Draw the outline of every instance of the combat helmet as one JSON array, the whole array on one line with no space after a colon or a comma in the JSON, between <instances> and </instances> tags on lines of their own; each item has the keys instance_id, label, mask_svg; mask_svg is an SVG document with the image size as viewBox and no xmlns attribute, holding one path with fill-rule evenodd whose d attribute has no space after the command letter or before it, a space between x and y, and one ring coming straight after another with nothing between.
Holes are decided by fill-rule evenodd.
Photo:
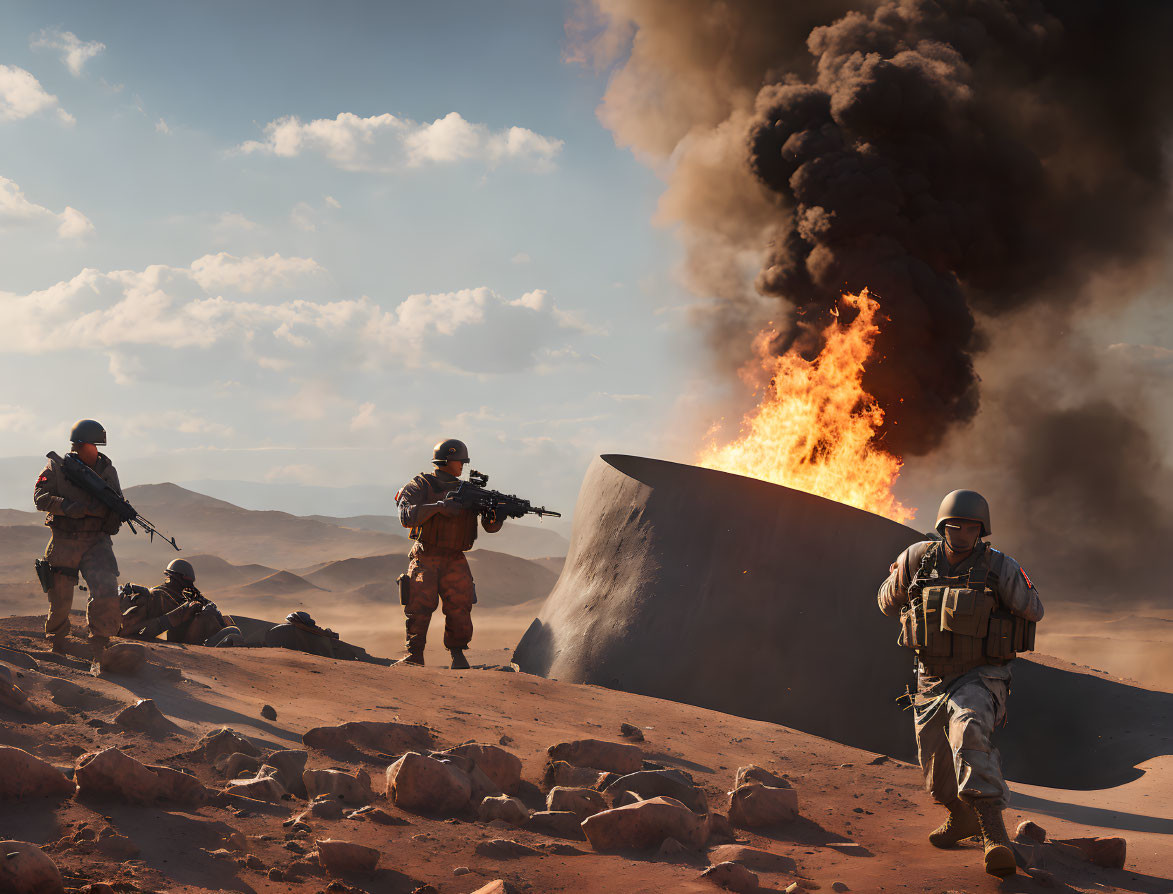
<instances>
[{"instance_id":1,"label":"combat helmet","mask_svg":"<svg viewBox=\"0 0 1173 894\"><path fill-rule=\"evenodd\" d=\"M457 439L447 439L436 444L433 450L433 464L440 465L455 460L466 464L470 462L467 446L461 441Z\"/></svg>"},{"instance_id":2,"label":"combat helmet","mask_svg":"<svg viewBox=\"0 0 1173 894\"><path fill-rule=\"evenodd\" d=\"M195 572L191 563L184 559L178 558L171 561L167 566L165 570L165 574L174 575L183 578L186 582L195 584Z\"/></svg>"},{"instance_id":3,"label":"combat helmet","mask_svg":"<svg viewBox=\"0 0 1173 894\"><path fill-rule=\"evenodd\" d=\"M943 533L942 529L945 521L951 518L965 519L980 522L982 526L981 537L989 536L991 532L990 514L988 502L981 494L971 490L960 489L952 492L944 497L938 510L935 530L939 533Z\"/></svg>"},{"instance_id":4,"label":"combat helmet","mask_svg":"<svg viewBox=\"0 0 1173 894\"><path fill-rule=\"evenodd\" d=\"M106 433L102 425L93 419L80 419L74 425L70 434L70 442L75 444L86 443L102 446L107 444Z\"/></svg>"}]
</instances>

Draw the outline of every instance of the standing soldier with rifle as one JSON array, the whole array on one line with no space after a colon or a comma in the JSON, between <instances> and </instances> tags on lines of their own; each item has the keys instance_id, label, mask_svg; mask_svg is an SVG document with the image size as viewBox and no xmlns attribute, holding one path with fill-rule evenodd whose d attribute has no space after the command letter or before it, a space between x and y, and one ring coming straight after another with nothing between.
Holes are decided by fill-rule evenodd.
<instances>
[{"instance_id":1,"label":"standing soldier with rifle","mask_svg":"<svg viewBox=\"0 0 1173 894\"><path fill-rule=\"evenodd\" d=\"M558 516L555 512L532 506L525 500L483 488L488 478L473 471L468 482L459 480L465 464L469 462L467 447L461 440L449 439L436 444L433 453L434 472L418 474L396 494L400 520L414 542L407 572L397 580L406 616L407 652L404 663L423 665L427 632L433 612L442 600L445 622L444 645L451 653L453 670L469 668L464 652L473 634L471 610L476 601L474 582L464 553L472 548L478 533L478 522L488 534L501 531L506 517L520 517L528 513Z\"/></svg>"},{"instance_id":2,"label":"standing soldier with rifle","mask_svg":"<svg viewBox=\"0 0 1173 894\"><path fill-rule=\"evenodd\" d=\"M50 603L45 629L55 652L63 652L71 625L70 614L79 573L84 576L89 588L87 615L94 658L98 659L112 636L118 633L121 623L120 603L117 591L118 567L112 547L111 536L119 530L122 520L118 514L67 476L64 469L65 460L51 458L35 483L34 500L36 508L47 513L45 523L52 531L44 557L36 563L38 576ZM106 430L95 420L83 419L74 424L70 437L72 447L67 459L79 460L110 487L120 494L119 477L110 459L98 451L98 445L106 445Z\"/></svg>"}]
</instances>

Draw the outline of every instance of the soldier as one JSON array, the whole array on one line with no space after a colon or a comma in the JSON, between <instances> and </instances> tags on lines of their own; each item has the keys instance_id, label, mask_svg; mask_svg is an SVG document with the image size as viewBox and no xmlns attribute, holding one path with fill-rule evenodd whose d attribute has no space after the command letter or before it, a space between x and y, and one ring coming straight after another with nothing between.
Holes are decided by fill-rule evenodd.
<instances>
[{"instance_id":1,"label":"soldier","mask_svg":"<svg viewBox=\"0 0 1173 894\"><path fill-rule=\"evenodd\" d=\"M167 641L196 645L223 646L241 645L244 641L241 631L220 613L215 604L208 601L195 586L195 572L191 563L183 559L174 559L165 569L163 583L149 590L124 584L122 623L119 636L143 639L153 639L165 632Z\"/></svg>"},{"instance_id":2,"label":"soldier","mask_svg":"<svg viewBox=\"0 0 1173 894\"><path fill-rule=\"evenodd\" d=\"M45 630L55 652L64 652L69 631L74 588L80 574L84 576L89 589L87 616L94 659L98 658L120 626L119 601L117 591L118 566L112 548L111 536L119 530L121 520L102 503L66 479L61 463L51 459L35 483L34 502L37 509L46 512L45 524L52 530L44 557L47 573L42 579L50 605ZM72 452L111 486L121 492L117 473L110 459L98 451L98 445L106 445L106 432L98 422L84 418L74 425L70 436Z\"/></svg>"},{"instance_id":3,"label":"soldier","mask_svg":"<svg viewBox=\"0 0 1173 894\"><path fill-rule=\"evenodd\" d=\"M988 502L975 491L957 490L943 498L935 527L943 539L914 543L898 557L877 594L881 612L901 619L901 643L917 653L917 689L913 702L919 762L930 794L950 812L946 821L928 836L934 846L948 849L963 839L982 836L986 872L1002 878L1016 874L1016 865L1001 813L1010 795L1002 776L1000 757L992 741L994 727L1005 722L1014 653L1033 649L1035 623L1043 618L1043 607L1036 589L1018 562L982 541L991 531Z\"/></svg>"},{"instance_id":4,"label":"soldier","mask_svg":"<svg viewBox=\"0 0 1173 894\"><path fill-rule=\"evenodd\" d=\"M273 627L264 634L264 645L290 649L341 660L355 660L386 665L391 661L372 657L361 647L342 641L338 634L329 629L318 626L312 617L305 611L296 611L287 615L284 623Z\"/></svg>"},{"instance_id":5,"label":"soldier","mask_svg":"<svg viewBox=\"0 0 1173 894\"><path fill-rule=\"evenodd\" d=\"M488 534L500 531L505 521L494 512L481 514L474 508L465 508L445 497L459 485L464 465L470 462L466 445L454 438L436 444L433 453L434 472L416 475L396 496L401 524L410 530L410 538L416 541L411 550L407 574L402 580L408 591L400 595L405 608L407 649L406 663L423 665L426 638L431 616L441 600L445 617L444 646L450 651L452 669L465 669L469 666L464 654L473 634L471 610L476 599L474 582L464 553L472 548L477 536L478 514L481 525Z\"/></svg>"}]
</instances>

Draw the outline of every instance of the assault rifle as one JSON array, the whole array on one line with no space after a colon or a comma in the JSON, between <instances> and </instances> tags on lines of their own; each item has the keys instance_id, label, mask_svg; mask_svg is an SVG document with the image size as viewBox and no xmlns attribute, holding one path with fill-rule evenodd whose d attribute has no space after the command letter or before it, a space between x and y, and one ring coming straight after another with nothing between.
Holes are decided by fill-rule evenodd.
<instances>
[{"instance_id":1,"label":"assault rifle","mask_svg":"<svg viewBox=\"0 0 1173 894\"><path fill-rule=\"evenodd\" d=\"M69 454L63 458L52 450L46 457L62 465L66 478L72 483L99 501L126 523L133 534L138 532L134 529L136 524L149 534L152 542L155 534L172 546L176 551L180 550L173 537L169 537L159 530L148 520L139 514L119 491L102 478L74 454Z\"/></svg>"},{"instance_id":2,"label":"assault rifle","mask_svg":"<svg viewBox=\"0 0 1173 894\"><path fill-rule=\"evenodd\" d=\"M488 475L471 470L468 482L461 482L457 488L449 493L446 498L454 501L466 508L473 508L486 515L493 513L499 516L520 518L528 514L543 516L561 517L561 513L541 507L535 507L529 501L516 496L487 489Z\"/></svg>"}]
</instances>

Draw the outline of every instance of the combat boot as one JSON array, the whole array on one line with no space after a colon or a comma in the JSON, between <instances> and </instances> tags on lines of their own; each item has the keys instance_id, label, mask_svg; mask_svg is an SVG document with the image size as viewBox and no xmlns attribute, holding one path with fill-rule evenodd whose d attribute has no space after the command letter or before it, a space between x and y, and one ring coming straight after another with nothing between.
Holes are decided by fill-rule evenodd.
<instances>
[{"instance_id":1,"label":"combat boot","mask_svg":"<svg viewBox=\"0 0 1173 894\"><path fill-rule=\"evenodd\" d=\"M51 650L56 653L61 654L70 654L68 647L68 638L67 634L60 634L51 636Z\"/></svg>"},{"instance_id":2,"label":"combat boot","mask_svg":"<svg viewBox=\"0 0 1173 894\"><path fill-rule=\"evenodd\" d=\"M461 670L471 668L465 656L463 649L449 649L452 658L451 669L456 669Z\"/></svg>"},{"instance_id":3,"label":"combat boot","mask_svg":"<svg viewBox=\"0 0 1173 894\"><path fill-rule=\"evenodd\" d=\"M399 663L421 666L425 666L424 654L422 648L419 651L409 650L405 656L401 659Z\"/></svg>"},{"instance_id":4,"label":"combat boot","mask_svg":"<svg viewBox=\"0 0 1173 894\"><path fill-rule=\"evenodd\" d=\"M981 835L981 828L973 809L963 801L957 799L943 806L950 812L945 822L928 835L931 845L940 848L951 848L963 840Z\"/></svg>"},{"instance_id":5,"label":"combat boot","mask_svg":"<svg viewBox=\"0 0 1173 894\"><path fill-rule=\"evenodd\" d=\"M980 824L984 847L985 872L1001 878L1006 878L1016 874L1016 860L1003 820L1002 809L989 800L977 800L972 805Z\"/></svg>"}]
</instances>

